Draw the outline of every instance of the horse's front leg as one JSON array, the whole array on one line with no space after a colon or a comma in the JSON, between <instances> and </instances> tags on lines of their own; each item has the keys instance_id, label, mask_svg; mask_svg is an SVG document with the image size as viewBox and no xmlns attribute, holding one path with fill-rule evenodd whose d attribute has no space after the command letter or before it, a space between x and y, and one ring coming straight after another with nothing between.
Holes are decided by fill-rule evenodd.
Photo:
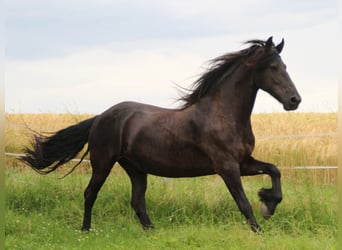
<instances>
[{"instance_id":1,"label":"horse's front leg","mask_svg":"<svg viewBox=\"0 0 342 250\"><path fill-rule=\"evenodd\" d=\"M239 164L232 162L228 162L223 164L217 169L217 173L222 177L227 187L241 212L246 218L251 228L255 232L261 232L261 229L256 220L253 214L253 211L251 206L244 191L241 180L240 173Z\"/></svg>"},{"instance_id":2,"label":"horse's front leg","mask_svg":"<svg viewBox=\"0 0 342 250\"><path fill-rule=\"evenodd\" d=\"M281 202L282 198L281 184L280 181L281 175L279 169L274 165L256 160L251 156L248 161L244 162L241 166L240 170L242 176L249 176L253 175L266 174L270 176L272 181L272 188L268 189L262 188L258 193L261 203L262 201L261 211L264 218L267 219L273 215L277 205Z\"/></svg>"}]
</instances>

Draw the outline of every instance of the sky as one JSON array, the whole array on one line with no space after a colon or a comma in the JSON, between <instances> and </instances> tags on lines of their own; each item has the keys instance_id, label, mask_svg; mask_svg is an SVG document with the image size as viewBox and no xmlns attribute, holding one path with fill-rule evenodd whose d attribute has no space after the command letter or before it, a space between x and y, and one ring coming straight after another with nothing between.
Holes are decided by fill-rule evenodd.
<instances>
[{"instance_id":1,"label":"sky","mask_svg":"<svg viewBox=\"0 0 342 250\"><path fill-rule=\"evenodd\" d=\"M205 70L209 60L226 53L244 49L243 41L253 39L266 39L273 35L275 44L285 38L285 46L281 55L289 73L303 99L297 112L337 112L338 103L338 18L337 1L305 0L274 1L270 0L147 0L117 1L101 0L94 1L84 0L8 0L4 2L5 12L5 111L12 113L100 113L113 105L125 100L136 101L174 109L182 104L176 101L180 94L177 86L188 88ZM268 94L260 90L254 109L254 113L285 112L281 104Z\"/></svg>"}]
</instances>

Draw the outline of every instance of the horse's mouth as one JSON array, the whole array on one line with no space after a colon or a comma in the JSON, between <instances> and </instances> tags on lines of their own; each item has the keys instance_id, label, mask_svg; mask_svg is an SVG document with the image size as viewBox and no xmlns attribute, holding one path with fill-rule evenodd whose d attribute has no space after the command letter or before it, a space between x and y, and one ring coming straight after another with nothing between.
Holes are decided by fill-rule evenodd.
<instances>
[{"instance_id":1,"label":"horse's mouth","mask_svg":"<svg viewBox=\"0 0 342 250\"><path fill-rule=\"evenodd\" d=\"M299 103L295 104L284 104L283 106L286 111L292 111L297 109L299 105Z\"/></svg>"}]
</instances>

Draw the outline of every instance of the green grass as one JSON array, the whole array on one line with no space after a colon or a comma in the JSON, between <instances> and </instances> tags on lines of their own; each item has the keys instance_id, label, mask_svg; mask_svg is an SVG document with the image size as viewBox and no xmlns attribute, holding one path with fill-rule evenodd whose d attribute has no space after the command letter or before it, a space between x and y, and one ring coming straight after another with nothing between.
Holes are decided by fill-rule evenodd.
<instances>
[{"instance_id":1,"label":"green grass","mask_svg":"<svg viewBox=\"0 0 342 250\"><path fill-rule=\"evenodd\" d=\"M130 206L130 180L118 167L110 176L101 190L94 207L92 229L90 233L81 233L80 229L83 215L83 191L91 176L86 171L76 171L66 179L58 179L62 173L55 173L43 177L28 169L7 168L6 173L6 249L206 249L336 249L337 224L337 193L336 186L317 182L313 185L310 173L303 172L294 178L284 177L283 182L284 200L278 207L275 215L269 220L262 219L257 193L260 187L270 187L269 178L251 177L243 179L245 190L264 233L258 234L252 233L220 178L215 176L186 179L167 179L150 176L147 193L147 208L150 216L156 227L154 230L143 231Z\"/></svg>"}]
</instances>

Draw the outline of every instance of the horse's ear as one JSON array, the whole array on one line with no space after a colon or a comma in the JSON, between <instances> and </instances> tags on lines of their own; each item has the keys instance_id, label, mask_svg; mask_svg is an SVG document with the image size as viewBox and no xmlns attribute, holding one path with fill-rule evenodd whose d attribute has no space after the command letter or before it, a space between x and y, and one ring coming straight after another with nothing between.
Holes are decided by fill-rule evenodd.
<instances>
[{"instance_id":1,"label":"horse's ear","mask_svg":"<svg viewBox=\"0 0 342 250\"><path fill-rule=\"evenodd\" d=\"M272 39L273 41L273 37L271 37L273 36L269 37L265 44L266 47L269 48L270 48L274 45Z\"/></svg>"},{"instance_id":2,"label":"horse's ear","mask_svg":"<svg viewBox=\"0 0 342 250\"><path fill-rule=\"evenodd\" d=\"M282 39L282 40L276 47L276 49L278 52L280 54L284 46L284 39Z\"/></svg>"}]
</instances>

